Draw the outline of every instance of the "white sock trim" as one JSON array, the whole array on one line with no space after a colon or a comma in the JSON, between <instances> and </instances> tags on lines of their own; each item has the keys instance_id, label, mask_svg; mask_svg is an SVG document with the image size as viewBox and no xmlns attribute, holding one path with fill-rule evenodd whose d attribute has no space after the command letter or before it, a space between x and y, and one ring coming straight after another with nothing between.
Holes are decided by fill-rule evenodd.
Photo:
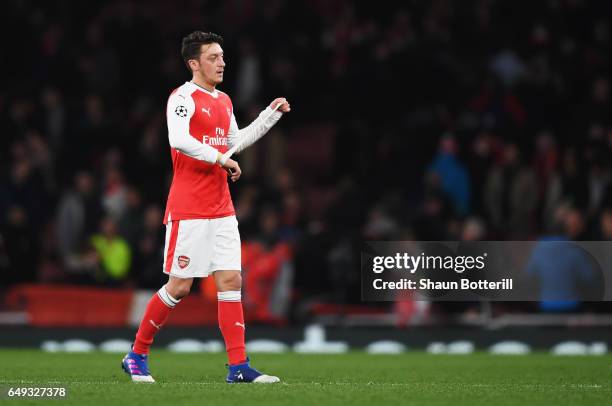
<instances>
[{"instance_id":1,"label":"white sock trim","mask_svg":"<svg viewBox=\"0 0 612 406\"><path fill-rule=\"evenodd\" d=\"M171 296L167 291L166 288L166 284L159 289L157 293L161 300L169 307L174 308L176 304L180 303L180 299L176 299Z\"/></svg>"},{"instance_id":2,"label":"white sock trim","mask_svg":"<svg viewBox=\"0 0 612 406\"><path fill-rule=\"evenodd\" d=\"M241 291L227 291L223 292L219 292L217 293L218 301L233 302L240 302L241 300Z\"/></svg>"}]
</instances>

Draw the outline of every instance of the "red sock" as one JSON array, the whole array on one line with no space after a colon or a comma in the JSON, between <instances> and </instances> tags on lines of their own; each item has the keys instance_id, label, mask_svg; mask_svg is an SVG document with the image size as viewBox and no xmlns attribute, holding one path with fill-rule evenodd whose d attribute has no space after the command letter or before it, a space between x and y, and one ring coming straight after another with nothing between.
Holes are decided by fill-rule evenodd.
<instances>
[{"instance_id":1,"label":"red sock","mask_svg":"<svg viewBox=\"0 0 612 406\"><path fill-rule=\"evenodd\" d=\"M234 365L246 362L245 333L245 328L240 291L228 291L226 292L218 292L218 320L220 329L225 341L229 364Z\"/></svg>"},{"instance_id":2,"label":"red sock","mask_svg":"<svg viewBox=\"0 0 612 406\"><path fill-rule=\"evenodd\" d=\"M155 335L166 321L171 311L180 300L175 299L171 297L163 286L150 300L146 308L145 314L142 319L134 342L133 351L138 354L148 354Z\"/></svg>"}]
</instances>

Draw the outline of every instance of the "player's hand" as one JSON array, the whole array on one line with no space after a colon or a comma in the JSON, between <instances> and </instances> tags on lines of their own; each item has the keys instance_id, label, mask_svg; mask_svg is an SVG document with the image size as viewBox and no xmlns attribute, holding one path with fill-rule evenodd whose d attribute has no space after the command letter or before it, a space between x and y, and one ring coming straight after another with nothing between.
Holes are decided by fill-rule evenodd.
<instances>
[{"instance_id":1,"label":"player's hand","mask_svg":"<svg viewBox=\"0 0 612 406\"><path fill-rule=\"evenodd\" d=\"M280 97L282 98L277 98L271 103L269 107L273 109L278 105L276 104L281 104L281 105L278 110L284 113L290 112L291 110L289 102L284 98Z\"/></svg>"},{"instance_id":2,"label":"player's hand","mask_svg":"<svg viewBox=\"0 0 612 406\"><path fill-rule=\"evenodd\" d=\"M240 178L241 174L241 169L238 163L232 159L230 157L225 163L225 164L221 166L226 170L232 181L233 182L235 182Z\"/></svg>"}]
</instances>

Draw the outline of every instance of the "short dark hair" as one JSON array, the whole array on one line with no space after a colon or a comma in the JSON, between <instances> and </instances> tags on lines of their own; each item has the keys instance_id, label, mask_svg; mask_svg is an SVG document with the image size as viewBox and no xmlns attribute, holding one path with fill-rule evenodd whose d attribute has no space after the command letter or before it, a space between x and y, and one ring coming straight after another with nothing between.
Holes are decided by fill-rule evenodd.
<instances>
[{"instance_id":1,"label":"short dark hair","mask_svg":"<svg viewBox=\"0 0 612 406\"><path fill-rule=\"evenodd\" d=\"M223 39L220 35L210 32L194 31L182 39L181 53L184 61L188 69L191 71L188 61L191 59L198 59L201 52L201 46L206 44L217 43L223 46Z\"/></svg>"}]
</instances>

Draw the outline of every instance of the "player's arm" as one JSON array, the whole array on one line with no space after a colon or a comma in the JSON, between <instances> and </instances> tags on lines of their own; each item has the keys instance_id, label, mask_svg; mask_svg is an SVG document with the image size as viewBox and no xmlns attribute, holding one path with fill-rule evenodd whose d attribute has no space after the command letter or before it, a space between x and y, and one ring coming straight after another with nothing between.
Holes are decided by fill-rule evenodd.
<instances>
[{"instance_id":1,"label":"player's arm","mask_svg":"<svg viewBox=\"0 0 612 406\"><path fill-rule=\"evenodd\" d=\"M290 112L290 106L287 100L283 98L277 98L263 111L259 115L254 121L245 128L239 129L235 117L232 113L228 135L228 143L230 148L239 143L244 139L244 143L235 151L238 153L253 144L269 131L278 121L284 112ZM278 103L282 104L277 111L272 112Z\"/></svg>"},{"instance_id":2,"label":"player's arm","mask_svg":"<svg viewBox=\"0 0 612 406\"><path fill-rule=\"evenodd\" d=\"M214 148L206 144L199 141L190 135L189 130L189 124L195 110L195 106L192 98L175 93L169 99L167 109L167 121L170 146L184 154L190 157L213 164L216 164L221 154Z\"/></svg>"}]
</instances>

